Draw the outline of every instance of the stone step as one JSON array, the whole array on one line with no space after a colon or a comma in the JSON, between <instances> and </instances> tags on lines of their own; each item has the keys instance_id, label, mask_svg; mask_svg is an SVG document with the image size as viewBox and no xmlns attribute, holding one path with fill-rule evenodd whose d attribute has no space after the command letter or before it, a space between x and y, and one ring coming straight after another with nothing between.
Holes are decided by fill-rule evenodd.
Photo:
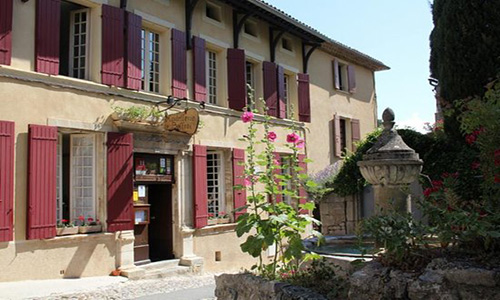
<instances>
[{"instance_id":1,"label":"stone step","mask_svg":"<svg viewBox=\"0 0 500 300\"><path fill-rule=\"evenodd\" d=\"M170 260L169 260L154 262L146 264L139 266L138 267L147 271L148 270L155 270L169 268L179 266L180 260L181 259L172 259Z\"/></svg>"},{"instance_id":2,"label":"stone step","mask_svg":"<svg viewBox=\"0 0 500 300\"><path fill-rule=\"evenodd\" d=\"M144 275L143 275L141 279L153 279L164 278L172 276L183 275L188 274L190 271L189 267L183 266L176 266L167 268L159 269L152 269L146 270Z\"/></svg>"}]
</instances>

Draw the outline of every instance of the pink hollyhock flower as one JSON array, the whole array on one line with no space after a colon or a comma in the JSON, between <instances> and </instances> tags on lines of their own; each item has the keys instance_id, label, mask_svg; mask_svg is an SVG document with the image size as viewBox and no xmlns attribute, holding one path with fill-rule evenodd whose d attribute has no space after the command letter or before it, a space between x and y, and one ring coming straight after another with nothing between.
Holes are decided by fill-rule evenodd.
<instances>
[{"instance_id":1,"label":"pink hollyhock flower","mask_svg":"<svg viewBox=\"0 0 500 300\"><path fill-rule=\"evenodd\" d=\"M292 133L287 135L287 142L290 143L297 143L300 139L300 135L299 137L296 133Z\"/></svg>"},{"instance_id":2,"label":"pink hollyhock flower","mask_svg":"<svg viewBox=\"0 0 500 300\"><path fill-rule=\"evenodd\" d=\"M470 134L468 135L467 135L465 139L466 141L469 145L473 144L476 140L476 136L474 134Z\"/></svg>"},{"instance_id":3,"label":"pink hollyhock flower","mask_svg":"<svg viewBox=\"0 0 500 300\"><path fill-rule=\"evenodd\" d=\"M250 186L252 183L250 179L249 178L245 178L244 181L244 185L246 186Z\"/></svg>"},{"instance_id":4,"label":"pink hollyhock flower","mask_svg":"<svg viewBox=\"0 0 500 300\"><path fill-rule=\"evenodd\" d=\"M274 142L276 140L277 136L275 132L272 131L267 134L267 139L272 142Z\"/></svg>"},{"instance_id":5,"label":"pink hollyhock flower","mask_svg":"<svg viewBox=\"0 0 500 300\"><path fill-rule=\"evenodd\" d=\"M302 139L298 139L300 140L296 143L296 147L300 149L304 148L305 144L305 141Z\"/></svg>"},{"instance_id":6,"label":"pink hollyhock flower","mask_svg":"<svg viewBox=\"0 0 500 300\"><path fill-rule=\"evenodd\" d=\"M253 120L254 116L254 115L251 111L247 111L246 113L245 111L241 117L242 121L245 123L251 122Z\"/></svg>"}]
</instances>

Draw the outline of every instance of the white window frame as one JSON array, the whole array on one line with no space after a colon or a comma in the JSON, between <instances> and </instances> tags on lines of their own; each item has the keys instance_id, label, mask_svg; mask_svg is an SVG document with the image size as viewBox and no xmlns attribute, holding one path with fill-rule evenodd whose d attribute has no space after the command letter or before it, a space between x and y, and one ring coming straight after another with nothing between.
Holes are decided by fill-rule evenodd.
<instances>
[{"instance_id":1,"label":"white window frame","mask_svg":"<svg viewBox=\"0 0 500 300\"><path fill-rule=\"evenodd\" d=\"M206 81L207 99L207 103L213 104L217 104L218 97L218 77L218 53L211 49L206 49Z\"/></svg>"},{"instance_id":2,"label":"white window frame","mask_svg":"<svg viewBox=\"0 0 500 300\"><path fill-rule=\"evenodd\" d=\"M70 28L69 51L69 68L68 73L69 77L87 80L89 78L90 54L90 21L90 10L91 9L87 8L75 10L70 12ZM74 76L74 61L75 57L74 53L75 33L74 26L75 28L75 15L82 12L86 12L85 41L85 52L84 56L85 62L84 68L85 68L84 74L84 78L80 78L79 74L78 72L78 76ZM78 58L82 57L81 52ZM83 44L79 44L80 48Z\"/></svg>"},{"instance_id":3,"label":"white window frame","mask_svg":"<svg viewBox=\"0 0 500 300\"><path fill-rule=\"evenodd\" d=\"M291 156L289 155L281 155L280 158L280 164L282 167L281 171L282 175L292 175L291 170L292 170L291 161ZM289 205L292 205L292 199L291 195L287 195L283 193L282 196L282 200ZM293 190L291 180L288 180L286 187L285 185L281 186L281 190L283 191L284 189ZM287 169L284 165L288 165Z\"/></svg>"},{"instance_id":4,"label":"white window frame","mask_svg":"<svg viewBox=\"0 0 500 300\"><path fill-rule=\"evenodd\" d=\"M69 187L70 191L70 208L69 212L70 220L77 220L80 215L84 216L86 221L89 216L95 220L97 219L96 210L96 146L96 134L70 134L70 163L69 161L70 185ZM92 198L91 202L92 206L89 213L86 215L79 213L75 212L76 197L75 192L76 187L74 183L75 177L75 170L74 163L75 165L74 142L75 138L92 138L92 154L91 175L92 192L90 197Z\"/></svg>"},{"instance_id":5,"label":"white window frame","mask_svg":"<svg viewBox=\"0 0 500 300\"><path fill-rule=\"evenodd\" d=\"M285 109L286 107L285 114L285 118L287 118L287 119L291 117L290 98L290 75L285 73L284 76L284 92L283 99L285 103Z\"/></svg>"},{"instance_id":6,"label":"white window frame","mask_svg":"<svg viewBox=\"0 0 500 300\"><path fill-rule=\"evenodd\" d=\"M63 135L60 133L58 133L57 146L56 177L56 183L57 181L56 190L56 209L57 223L61 222L63 218L63 164L62 159L63 155L62 151L63 151L62 147L63 143Z\"/></svg>"},{"instance_id":7,"label":"white window frame","mask_svg":"<svg viewBox=\"0 0 500 300\"><path fill-rule=\"evenodd\" d=\"M160 84L161 80L160 75L161 60L160 57L160 33L143 27L141 30L141 90L154 93L160 93ZM152 63L157 66L157 71L153 71L158 77L158 81L153 80L151 77L151 73L150 68ZM158 59L157 61L151 60L150 55L157 55ZM152 41L150 37L151 34L157 37L157 41ZM154 42L158 47L156 52L151 46ZM152 90L150 86L152 84L156 86Z\"/></svg>"},{"instance_id":8,"label":"white window frame","mask_svg":"<svg viewBox=\"0 0 500 300\"><path fill-rule=\"evenodd\" d=\"M224 154L222 151L214 150L208 150L207 153L207 212L210 207L210 203L208 203L209 199L208 198L214 196L214 193L209 192L210 187L218 188L218 198L213 198L211 199L217 203L214 208L214 217L218 216L220 212L225 212L226 207L225 198L225 173ZM217 166L218 172L212 174L217 174L217 179L218 185L209 185L208 175L209 175L208 169L209 167L209 155L214 155L218 158L215 161L219 163Z\"/></svg>"},{"instance_id":9,"label":"white window frame","mask_svg":"<svg viewBox=\"0 0 500 300\"><path fill-rule=\"evenodd\" d=\"M255 69L255 65L256 64L251 61L247 60L245 62L245 77L247 101L247 105L250 106L250 99L248 96L249 92L249 88L248 86L249 84L253 91L253 94L252 94L254 102L256 102L255 96L257 91L256 90Z\"/></svg>"}]
</instances>

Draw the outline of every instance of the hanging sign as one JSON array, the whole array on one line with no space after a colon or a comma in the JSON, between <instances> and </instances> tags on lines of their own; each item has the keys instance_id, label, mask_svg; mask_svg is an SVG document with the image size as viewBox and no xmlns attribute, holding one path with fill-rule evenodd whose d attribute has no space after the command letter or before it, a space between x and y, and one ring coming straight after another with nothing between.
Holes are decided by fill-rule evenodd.
<instances>
[{"instance_id":1,"label":"hanging sign","mask_svg":"<svg viewBox=\"0 0 500 300\"><path fill-rule=\"evenodd\" d=\"M199 123L199 114L197 110L193 108L190 108L182 112L174 114L166 115L164 126L165 130L182 132L187 134L192 135L197 131Z\"/></svg>"}]
</instances>

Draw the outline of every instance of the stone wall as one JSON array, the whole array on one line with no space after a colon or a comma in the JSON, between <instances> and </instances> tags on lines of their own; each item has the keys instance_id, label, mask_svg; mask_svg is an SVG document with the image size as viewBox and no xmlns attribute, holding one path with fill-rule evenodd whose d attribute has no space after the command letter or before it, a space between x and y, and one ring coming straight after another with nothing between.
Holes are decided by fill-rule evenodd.
<instances>
[{"instance_id":1,"label":"stone wall","mask_svg":"<svg viewBox=\"0 0 500 300\"><path fill-rule=\"evenodd\" d=\"M262 278L249 273L242 274L224 274L215 277L216 285L215 295L218 300L265 300L283 299L296 300L327 300L325 297L308 289L280 282L264 280Z\"/></svg>"},{"instance_id":2,"label":"stone wall","mask_svg":"<svg viewBox=\"0 0 500 300\"><path fill-rule=\"evenodd\" d=\"M478 300L489 299L500 299L500 267L493 269L485 269L473 266L465 262L452 262L445 259L434 259L421 274L408 273L384 267L377 262L370 263L362 269L352 274L350 280L349 299L369 300L388 299L423 299L428 300L447 299L451 300L460 299Z\"/></svg>"},{"instance_id":3,"label":"stone wall","mask_svg":"<svg viewBox=\"0 0 500 300\"><path fill-rule=\"evenodd\" d=\"M329 194L320 204L321 219L322 225L322 234L330 236L337 235L350 235L354 234L356 225L360 218L359 201L358 197L356 195L344 197L341 197L334 194Z\"/></svg>"}]
</instances>

